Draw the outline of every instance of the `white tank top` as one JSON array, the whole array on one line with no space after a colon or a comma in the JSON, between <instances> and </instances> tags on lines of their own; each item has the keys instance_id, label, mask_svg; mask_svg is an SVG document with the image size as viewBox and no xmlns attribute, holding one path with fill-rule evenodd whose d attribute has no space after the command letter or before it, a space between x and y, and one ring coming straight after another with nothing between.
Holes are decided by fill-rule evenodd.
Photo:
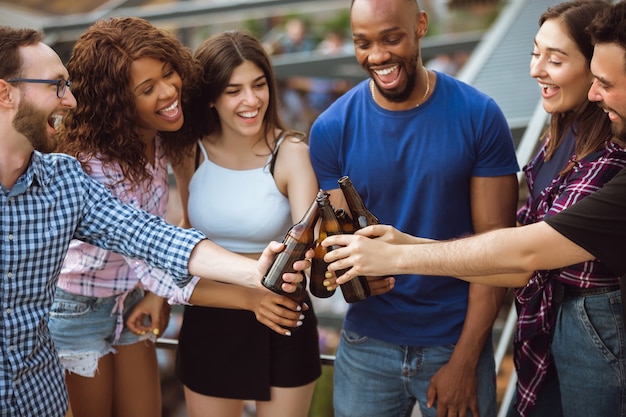
<instances>
[{"instance_id":1,"label":"white tank top","mask_svg":"<svg viewBox=\"0 0 626 417\"><path fill-rule=\"evenodd\" d=\"M222 167L209 160L203 144L199 140L199 145L205 159L192 176L189 186L188 212L191 225L205 234L210 240L231 251L242 253L261 253L270 241L281 241L292 223L289 201L278 189L269 168L273 155L268 158L268 162L264 167L247 170L233 170ZM277 143L276 150L282 141L282 137Z\"/></svg>"}]
</instances>

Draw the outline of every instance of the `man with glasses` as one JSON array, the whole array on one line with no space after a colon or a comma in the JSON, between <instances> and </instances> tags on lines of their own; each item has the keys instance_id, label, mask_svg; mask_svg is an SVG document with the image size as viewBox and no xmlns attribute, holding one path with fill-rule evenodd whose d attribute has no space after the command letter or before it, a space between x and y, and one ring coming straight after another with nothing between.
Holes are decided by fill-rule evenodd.
<instances>
[{"instance_id":1,"label":"man with glasses","mask_svg":"<svg viewBox=\"0 0 626 417\"><path fill-rule=\"evenodd\" d=\"M71 239L79 239L100 247L145 260L152 265L167 270L182 287L194 275L260 288L261 276L268 268L275 253L283 246L273 241L258 262L225 250L209 241L198 231L181 229L167 224L162 219L122 204L101 184L87 175L76 160L66 155L46 153L55 149L57 125L77 103L71 91L68 73L57 54L43 42L42 34L34 30L0 27L0 368L0 416L65 416L68 404L63 375L46 323L60 269ZM277 321L285 327L295 327L301 313L295 311ZM300 273L285 274L285 280L291 283L302 280ZM293 265L298 272L310 266L309 261L299 261ZM282 288L290 293L296 289L293 284L286 283Z\"/></svg>"},{"instance_id":2,"label":"man with glasses","mask_svg":"<svg viewBox=\"0 0 626 417\"><path fill-rule=\"evenodd\" d=\"M5 82L14 83L39 83L43 84L56 85L56 94L58 98L63 98L68 87L71 89L72 82L64 79L57 80L39 79L18 78L13 79L9 79Z\"/></svg>"}]
</instances>

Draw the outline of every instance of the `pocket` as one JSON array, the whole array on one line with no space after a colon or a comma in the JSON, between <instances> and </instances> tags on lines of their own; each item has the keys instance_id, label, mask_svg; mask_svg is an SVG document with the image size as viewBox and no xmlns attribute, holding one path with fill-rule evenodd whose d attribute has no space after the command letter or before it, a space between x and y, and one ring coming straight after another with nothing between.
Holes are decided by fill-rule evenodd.
<instances>
[{"instance_id":1,"label":"pocket","mask_svg":"<svg viewBox=\"0 0 626 417\"><path fill-rule=\"evenodd\" d=\"M341 335L344 341L347 343L355 345L364 343L368 341L368 337L366 336L362 336L355 332L344 329L341 330Z\"/></svg>"},{"instance_id":2,"label":"pocket","mask_svg":"<svg viewBox=\"0 0 626 417\"><path fill-rule=\"evenodd\" d=\"M68 318L75 318L83 316L90 312L92 310L90 301L85 300L81 300L59 297L55 297L52 307L50 311L50 317L59 319Z\"/></svg>"}]
</instances>

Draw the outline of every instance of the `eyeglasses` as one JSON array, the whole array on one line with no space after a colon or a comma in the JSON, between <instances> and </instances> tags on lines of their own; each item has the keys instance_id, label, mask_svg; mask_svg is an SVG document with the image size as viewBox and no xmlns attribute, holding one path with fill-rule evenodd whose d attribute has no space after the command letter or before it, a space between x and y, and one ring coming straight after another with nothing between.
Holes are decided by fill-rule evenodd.
<instances>
[{"instance_id":1,"label":"eyeglasses","mask_svg":"<svg viewBox=\"0 0 626 417\"><path fill-rule=\"evenodd\" d=\"M17 78L13 79L9 79L5 82L14 82L37 83L48 84L52 85L56 85L56 94L58 98L63 98L68 88L72 89L71 88L73 82L63 79L58 80L38 79Z\"/></svg>"}]
</instances>

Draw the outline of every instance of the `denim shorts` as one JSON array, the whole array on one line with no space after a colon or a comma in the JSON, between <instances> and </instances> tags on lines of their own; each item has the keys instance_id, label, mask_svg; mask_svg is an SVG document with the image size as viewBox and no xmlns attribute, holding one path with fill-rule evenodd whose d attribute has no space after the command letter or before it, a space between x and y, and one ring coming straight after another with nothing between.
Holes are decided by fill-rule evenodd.
<instances>
[{"instance_id":1,"label":"denim shorts","mask_svg":"<svg viewBox=\"0 0 626 417\"><path fill-rule=\"evenodd\" d=\"M122 311L118 311L117 304L121 295L103 298L84 296L70 293L57 287L55 298L49 316L49 328L59 355L60 362L66 370L87 377L93 377L97 368L98 360L103 356L115 351L115 346L134 344L146 339L155 340L155 336L150 333L143 335L137 335L130 331L124 324L125 319L134 306L143 298L143 290L137 288L128 293L125 298Z\"/></svg>"}]
</instances>

